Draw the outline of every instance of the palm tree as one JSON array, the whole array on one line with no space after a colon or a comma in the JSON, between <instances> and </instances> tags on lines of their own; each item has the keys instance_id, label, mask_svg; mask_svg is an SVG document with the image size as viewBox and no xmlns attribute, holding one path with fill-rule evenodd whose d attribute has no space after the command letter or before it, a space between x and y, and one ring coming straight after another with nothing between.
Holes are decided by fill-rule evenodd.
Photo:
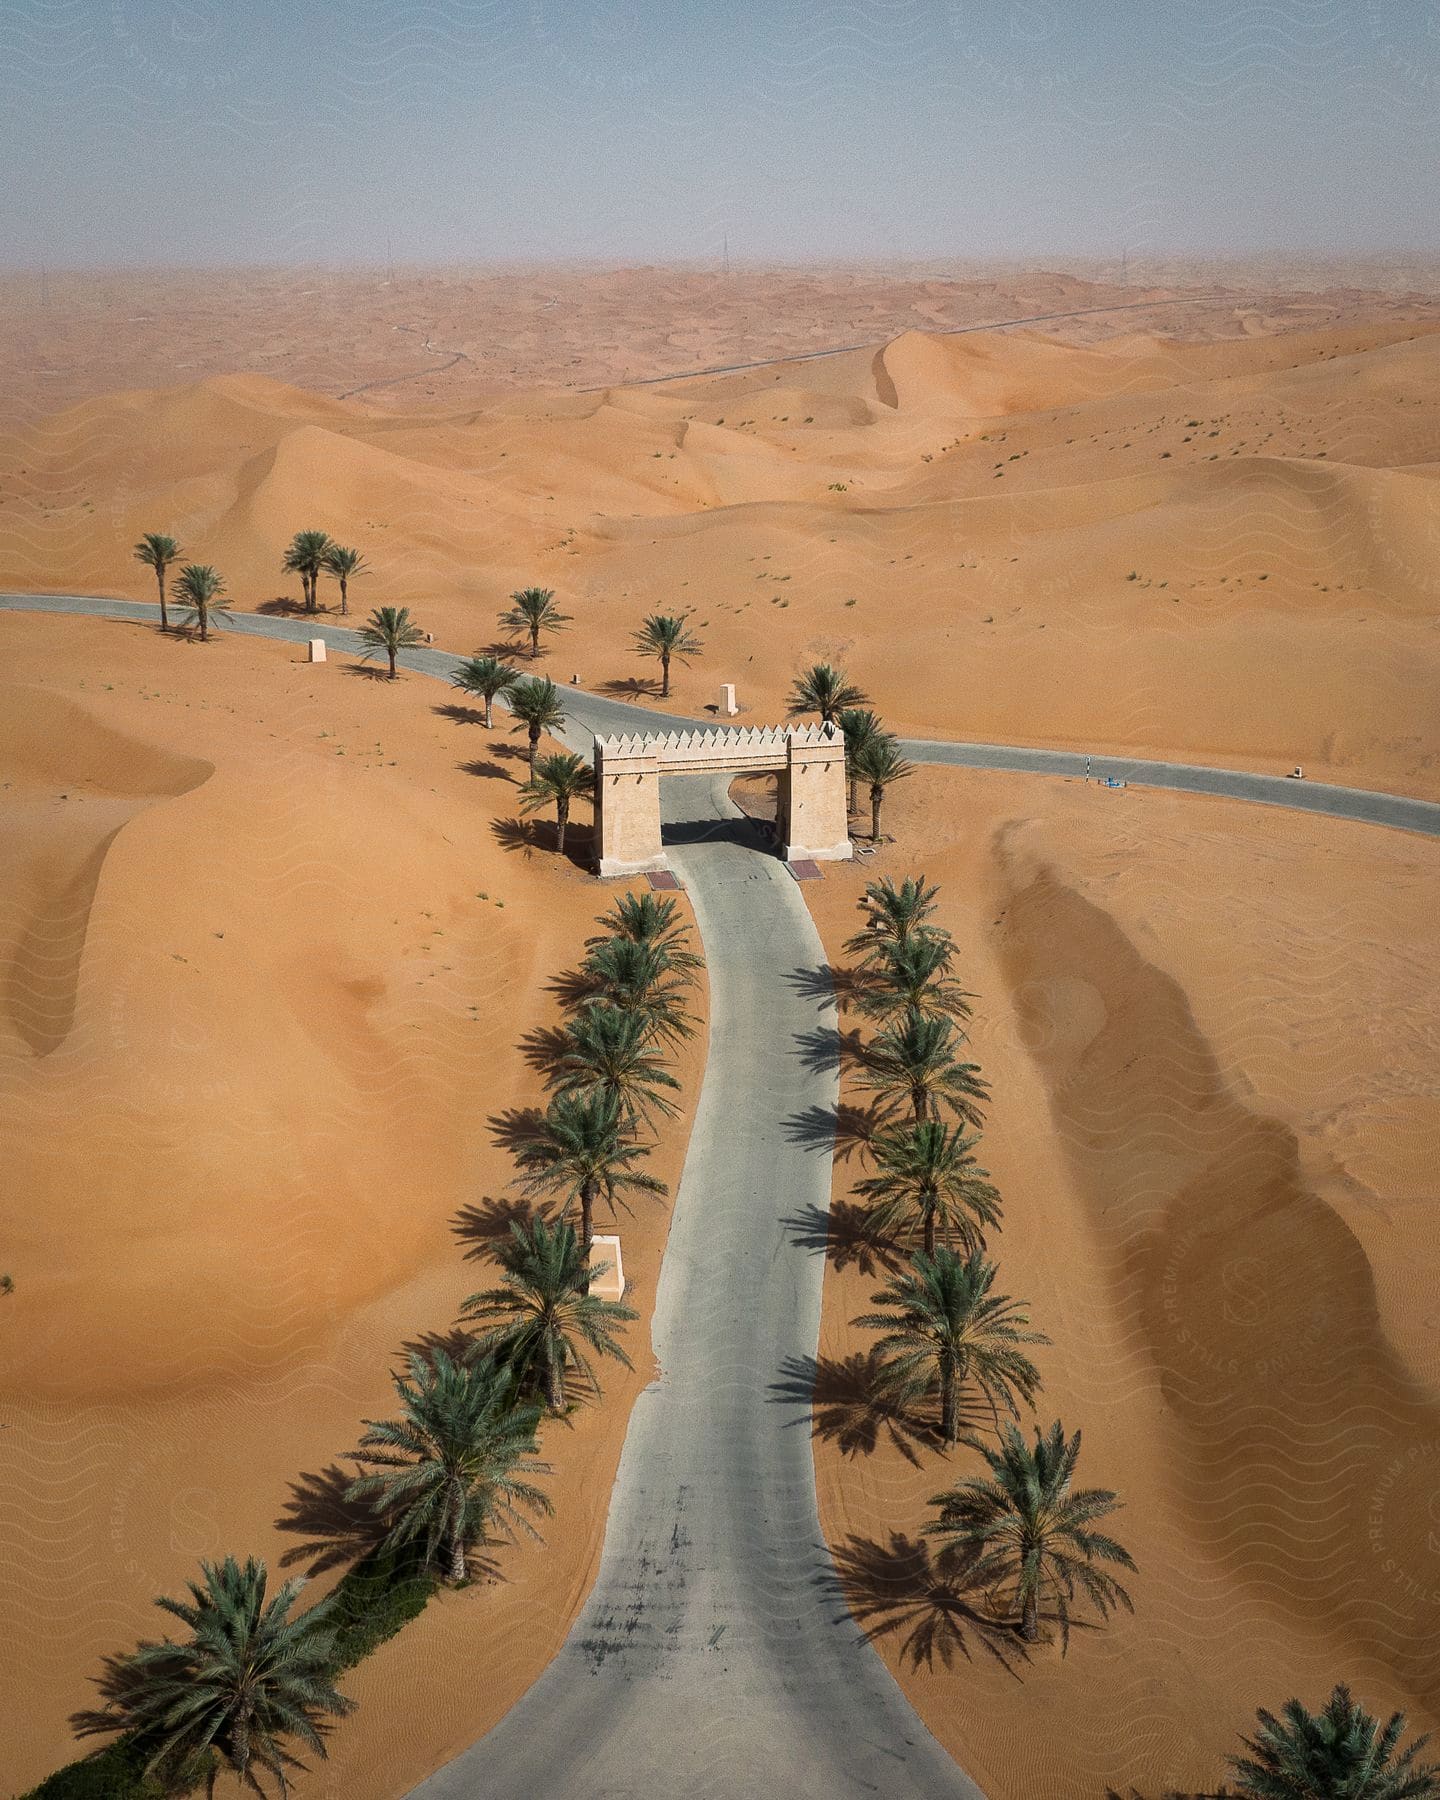
<instances>
[{"instance_id":1,"label":"palm tree","mask_svg":"<svg viewBox=\"0 0 1440 1800\"><path fill-rule=\"evenodd\" d=\"M787 709L792 716L818 710L823 725L836 722L841 711L865 706L869 699L858 687L848 681L843 672L826 663L820 663L805 671L795 680Z\"/></svg>"},{"instance_id":2,"label":"palm tree","mask_svg":"<svg viewBox=\"0 0 1440 1800\"><path fill-rule=\"evenodd\" d=\"M373 655L384 653L388 658L390 681L397 679L397 655L402 650L424 644L426 634L412 621L408 608L387 606L374 609L358 635L366 646L361 661L368 661Z\"/></svg>"},{"instance_id":3,"label":"palm tree","mask_svg":"<svg viewBox=\"0 0 1440 1800\"><path fill-rule=\"evenodd\" d=\"M134 547L133 554L135 559L153 570L157 579L162 633L169 631L167 606L166 577L168 568L182 552L179 543L172 537L158 533L146 533Z\"/></svg>"},{"instance_id":4,"label":"palm tree","mask_svg":"<svg viewBox=\"0 0 1440 1800\"><path fill-rule=\"evenodd\" d=\"M531 587L511 594L512 607L500 615L500 623L509 630L528 633L530 641L531 659L538 657L541 630L562 631L571 621L572 616L562 613L556 605L553 590Z\"/></svg>"},{"instance_id":5,"label":"palm tree","mask_svg":"<svg viewBox=\"0 0 1440 1800\"><path fill-rule=\"evenodd\" d=\"M1043 1436L1037 1426L1033 1450L1013 1423L1003 1424L1000 1444L994 1449L970 1437L966 1441L983 1455L992 1474L973 1478L931 1499L940 1516L925 1531L971 1556L970 1575L977 1586L1014 1584L1013 1606L1018 1611L1022 1638L1029 1644L1039 1640L1039 1608L1043 1597L1053 1600L1061 1627L1063 1647L1068 1648L1070 1609L1078 1588L1105 1618L1117 1604L1134 1611L1128 1593L1115 1578L1095 1564L1106 1562L1134 1570L1133 1558L1115 1540L1089 1529L1094 1522L1119 1508L1114 1492L1100 1489L1073 1490L1071 1484L1081 1445L1081 1433L1067 1441L1058 1420Z\"/></svg>"},{"instance_id":6,"label":"palm tree","mask_svg":"<svg viewBox=\"0 0 1440 1800\"><path fill-rule=\"evenodd\" d=\"M872 842L880 842L881 806L888 786L911 775L914 767L902 756L897 741L886 735L867 740L858 748L852 760L852 767L856 776L868 785L872 817Z\"/></svg>"},{"instance_id":7,"label":"palm tree","mask_svg":"<svg viewBox=\"0 0 1440 1800\"><path fill-rule=\"evenodd\" d=\"M187 1791L203 1777L207 1795L213 1794L220 1758L254 1794L265 1795L258 1776L273 1775L281 1797L288 1794L287 1772L304 1769L287 1740L296 1740L324 1758L329 1719L353 1712L355 1703L335 1690L329 1677L334 1635L326 1628L331 1600L291 1617L303 1579L286 1580L270 1598L266 1566L253 1558L241 1565L229 1556L221 1564L201 1563L201 1580L188 1583L190 1601L160 1598L155 1603L189 1629L187 1641L142 1641L133 1653L108 1659L98 1683L106 1703L103 1709L76 1714L71 1721L78 1736L124 1733L144 1748L146 1774L159 1780L167 1791Z\"/></svg>"},{"instance_id":8,"label":"palm tree","mask_svg":"<svg viewBox=\"0 0 1440 1800\"><path fill-rule=\"evenodd\" d=\"M878 960L894 948L903 948L915 934L925 932L949 937L925 922L935 912L939 894L938 886L927 885L923 877L906 877L898 886L886 876L866 885L864 899L869 915L867 928L851 937L843 946L846 953L857 955L867 964Z\"/></svg>"},{"instance_id":9,"label":"palm tree","mask_svg":"<svg viewBox=\"0 0 1440 1800\"><path fill-rule=\"evenodd\" d=\"M218 603L226 590L224 580L212 566L189 564L181 569L175 585L175 597L186 609L185 626L198 623L200 641L207 642L212 618L228 616Z\"/></svg>"},{"instance_id":10,"label":"palm tree","mask_svg":"<svg viewBox=\"0 0 1440 1800\"><path fill-rule=\"evenodd\" d=\"M1429 1738L1422 1736L1401 1752L1398 1744L1407 1724L1403 1713L1393 1713L1384 1727L1353 1701L1347 1685L1337 1684L1323 1712L1312 1716L1296 1698L1285 1703L1281 1719L1259 1708L1257 1737L1241 1739L1250 1756L1228 1758L1241 1800L1435 1800L1440 1794L1440 1765L1414 1763Z\"/></svg>"},{"instance_id":11,"label":"palm tree","mask_svg":"<svg viewBox=\"0 0 1440 1800\"><path fill-rule=\"evenodd\" d=\"M484 703L484 727L491 730L493 724L493 703L496 698L507 695L519 678L516 671L495 657L477 654L463 662L452 672L451 679L453 685L465 692L481 697Z\"/></svg>"},{"instance_id":12,"label":"palm tree","mask_svg":"<svg viewBox=\"0 0 1440 1800\"><path fill-rule=\"evenodd\" d=\"M318 577L326 566L326 559L333 545L327 533L317 530L305 530L296 533L282 560L282 567L286 572L299 573L302 579L306 610L312 613L316 610Z\"/></svg>"},{"instance_id":13,"label":"palm tree","mask_svg":"<svg viewBox=\"0 0 1440 1800\"><path fill-rule=\"evenodd\" d=\"M367 574L369 570L361 553L354 549L331 543L323 553L322 562L323 569L338 580L341 598L341 615L348 615L348 580Z\"/></svg>"},{"instance_id":14,"label":"palm tree","mask_svg":"<svg viewBox=\"0 0 1440 1800\"><path fill-rule=\"evenodd\" d=\"M1028 1331L1027 1303L991 1291L997 1270L975 1250L963 1261L947 1248L914 1256L911 1267L871 1298L880 1311L856 1318L855 1325L885 1333L874 1348L886 1361L887 1379L910 1395L926 1394L939 1387L942 1437L949 1448L958 1440L958 1395L972 1380L985 1396L997 1421L1001 1406L1018 1418L1017 1396L1030 1406L1040 1385L1039 1371L1017 1346L1051 1342L1044 1334Z\"/></svg>"},{"instance_id":15,"label":"palm tree","mask_svg":"<svg viewBox=\"0 0 1440 1800\"><path fill-rule=\"evenodd\" d=\"M507 701L517 729L523 726L528 730L530 780L535 776L537 747L543 732L555 732L564 723L565 713L557 685L548 677L517 678L510 690Z\"/></svg>"},{"instance_id":16,"label":"palm tree","mask_svg":"<svg viewBox=\"0 0 1440 1800\"><path fill-rule=\"evenodd\" d=\"M963 1037L949 1018L922 1015L911 1010L892 1022L865 1047L860 1085L885 1097L909 1096L915 1122L938 1118L941 1102L973 1129L981 1124L980 1102L988 1098L988 1090L977 1065L960 1062L956 1051Z\"/></svg>"},{"instance_id":17,"label":"palm tree","mask_svg":"<svg viewBox=\"0 0 1440 1800\"><path fill-rule=\"evenodd\" d=\"M634 636L634 645L640 655L659 658L662 668L662 699L670 694L670 670L672 657L677 657L688 664L689 657L700 654L702 643L688 628L689 611L678 615L655 614L648 616Z\"/></svg>"},{"instance_id":18,"label":"palm tree","mask_svg":"<svg viewBox=\"0 0 1440 1800\"><path fill-rule=\"evenodd\" d=\"M509 1241L497 1253L503 1271L500 1287L470 1296L462 1305L462 1322L491 1324L479 1339L479 1347L503 1358L507 1365L523 1372L536 1369L542 1372L548 1408L556 1415L566 1410L566 1370L574 1370L598 1396L599 1385L584 1349L612 1357L631 1368L630 1360L613 1334L613 1327L639 1318L629 1306L591 1296L588 1282L609 1268L605 1263L587 1269L573 1228L562 1220L553 1227L537 1216L527 1224L512 1222Z\"/></svg>"},{"instance_id":19,"label":"palm tree","mask_svg":"<svg viewBox=\"0 0 1440 1800\"><path fill-rule=\"evenodd\" d=\"M451 1583L465 1580L467 1551L486 1540L496 1525L512 1538L517 1527L537 1536L523 1513L550 1513L550 1501L528 1478L548 1472L548 1466L533 1459L541 1408L518 1399L516 1374L488 1359L457 1363L438 1348L427 1356L410 1355L407 1376L394 1377L403 1417L389 1421L364 1421L367 1429L354 1460L367 1471L350 1484L345 1499L370 1499L375 1513L392 1521L387 1539L397 1545L421 1543L425 1567L442 1569Z\"/></svg>"},{"instance_id":20,"label":"palm tree","mask_svg":"<svg viewBox=\"0 0 1440 1800\"><path fill-rule=\"evenodd\" d=\"M838 713L837 720L845 741L848 788L847 812L853 815L858 809L858 777L854 767L854 759L858 750L873 738L885 735L879 718L873 711L856 707L848 707Z\"/></svg>"},{"instance_id":21,"label":"palm tree","mask_svg":"<svg viewBox=\"0 0 1440 1800\"><path fill-rule=\"evenodd\" d=\"M634 1166L648 1151L627 1132L620 1100L612 1094L594 1093L583 1096L561 1093L551 1100L538 1133L515 1152L525 1191L559 1195L565 1210L578 1201L581 1225L580 1244L588 1266L593 1244L593 1213L595 1202L602 1197L610 1204L629 1192L666 1193L664 1184Z\"/></svg>"},{"instance_id":22,"label":"palm tree","mask_svg":"<svg viewBox=\"0 0 1440 1800\"><path fill-rule=\"evenodd\" d=\"M536 765L530 779L520 790L522 813L531 814L554 803L557 817L557 851L563 855L572 799L578 796L594 796L594 778L592 769L583 758L562 750L542 758Z\"/></svg>"},{"instance_id":23,"label":"palm tree","mask_svg":"<svg viewBox=\"0 0 1440 1800\"><path fill-rule=\"evenodd\" d=\"M616 1097L631 1125L642 1119L649 1123L654 1113L673 1118L678 1110L662 1091L679 1092L680 1085L653 1046L646 1019L639 1012L622 1010L604 1000L587 1003L565 1027L564 1044L555 1064L553 1084L558 1092L583 1097L600 1094Z\"/></svg>"},{"instance_id":24,"label":"palm tree","mask_svg":"<svg viewBox=\"0 0 1440 1800\"><path fill-rule=\"evenodd\" d=\"M870 1217L877 1230L886 1233L919 1225L925 1255L934 1256L938 1235L957 1236L969 1252L983 1246L985 1228L998 1226L1001 1210L1000 1196L971 1154L976 1140L932 1118L904 1126L887 1128L877 1134L869 1148L878 1172L857 1184L856 1191L871 1202Z\"/></svg>"},{"instance_id":25,"label":"palm tree","mask_svg":"<svg viewBox=\"0 0 1440 1800\"><path fill-rule=\"evenodd\" d=\"M614 938L663 948L673 969L680 971L703 968L703 958L688 948L690 937L689 927L678 916L678 904L672 897L658 897L648 889L636 893L621 893L610 911L598 917L596 922L604 928L604 935L585 940L587 948L595 948Z\"/></svg>"},{"instance_id":26,"label":"palm tree","mask_svg":"<svg viewBox=\"0 0 1440 1800\"><path fill-rule=\"evenodd\" d=\"M861 1012L883 1022L910 1010L921 1016L945 1016L963 1021L971 1016L970 997L948 973L955 949L947 933L923 932L912 935L903 946L885 945L873 959L857 995Z\"/></svg>"},{"instance_id":27,"label":"palm tree","mask_svg":"<svg viewBox=\"0 0 1440 1800\"><path fill-rule=\"evenodd\" d=\"M583 962L582 973L590 985L589 998L601 998L622 1011L641 1018L647 1037L674 1042L693 1036L695 1020L684 1004L685 991L693 984L693 974L677 964L673 953L662 944L633 942L625 939L609 939L590 948Z\"/></svg>"}]
</instances>

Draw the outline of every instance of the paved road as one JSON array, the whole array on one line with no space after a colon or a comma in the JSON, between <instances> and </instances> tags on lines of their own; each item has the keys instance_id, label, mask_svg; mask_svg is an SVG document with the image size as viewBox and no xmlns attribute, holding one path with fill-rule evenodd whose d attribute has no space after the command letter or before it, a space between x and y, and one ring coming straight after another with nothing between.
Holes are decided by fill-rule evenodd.
<instances>
[{"instance_id":1,"label":"paved road","mask_svg":"<svg viewBox=\"0 0 1440 1800\"><path fill-rule=\"evenodd\" d=\"M800 1111L832 1108L838 1093L834 1002L794 978L825 963L822 946L796 884L729 802L724 783L700 777L666 783L665 807L671 858L694 903L711 975L709 1055L656 1296L653 1343L662 1374L635 1402L613 1493L599 1577L583 1612L547 1672L490 1733L416 1790L414 1800L606 1800L702 1796L741 1800L764 1794L927 1800L978 1800L978 1791L925 1729L841 1602L817 1517L807 1398L777 1391L787 1365L805 1367L817 1344L824 1256L798 1242L785 1220L829 1201L831 1147L793 1143L785 1122Z\"/></svg>"},{"instance_id":2,"label":"paved road","mask_svg":"<svg viewBox=\"0 0 1440 1800\"><path fill-rule=\"evenodd\" d=\"M1229 769L1097 756L1089 760L1091 776L1286 807L1435 836L1440 834L1440 804L1386 793ZM1087 760L1084 753L982 743L902 739L903 752L917 762L1023 772L1066 778L1084 777ZM693 720L567 688L565 704L578 730L570 734L571 747L589 753L589 734L679 728L709 731L724 728L715 718ZM38 610L154 621L158 610L153 604L88 596L0 594L0 610ZM356 631L314 619L235 613L228 629L302 642L320 635L335 649L359 654L360 646ZM449 652L429 649L404 654L401 665L446 679L461 658Z\"/></svg>"}]
</instances>

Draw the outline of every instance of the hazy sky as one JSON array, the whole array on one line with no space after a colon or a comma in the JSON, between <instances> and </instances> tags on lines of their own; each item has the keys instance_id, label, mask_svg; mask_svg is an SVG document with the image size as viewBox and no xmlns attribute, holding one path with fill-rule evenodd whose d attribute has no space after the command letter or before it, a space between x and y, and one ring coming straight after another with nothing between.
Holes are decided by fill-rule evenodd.
<instances>
[{"instance_id":1,"label":"hazy sky","mask_svg":"<svg viewBox=\"0 0 1440 1800\"><path fill-rule=\"evenodd\" d=\"M1425 248L1434 244L1440 104L1440 0L713 0L0 0L0 260L9 266L339 260L420 259L693 259L717 256L726 234L735 258L998 256L1197 250Z\"/></svg>"}]
</instances>

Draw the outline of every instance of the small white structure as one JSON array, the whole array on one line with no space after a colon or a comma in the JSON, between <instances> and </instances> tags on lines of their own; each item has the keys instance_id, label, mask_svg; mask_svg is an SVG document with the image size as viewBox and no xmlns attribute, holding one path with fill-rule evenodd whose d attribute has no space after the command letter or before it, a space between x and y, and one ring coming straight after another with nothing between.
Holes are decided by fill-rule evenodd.
<instances>
[{"instance_id":1,"label":"small white structure","mask_svg":"<svg viewBox=\"0 0 1440 1800\"><path fill-rule=\"evenodd\" d=\"M310 663L322 663L326 661L326 641L322 638L313 638L308 641L309 659Z\"/></svg>"},{"instance_id":2,"label":"small white structure","mask_svg":"<svg viewBox=\"0 0 1440 1800\"><path fill-rule=\"evenodd\" d=\"M625 1284L620 1237L616 1235L596 1235L592 1239L592 1265L609 1264L606 1272L591 1282L590 1292L599 1299L619 1302L624 1298Z\"/></svg>"},{"instance_id":3,"label":"small white structure","mask_svg":"<svg viewBox=\"0 0 1440 1800\"><path fill-rule=\"evenodd\" d=\"M721 717L734 717L739 713L735 695L735 686L731 684L724 684L720 687L717 711Z\"/></svg>"}]
</instances>

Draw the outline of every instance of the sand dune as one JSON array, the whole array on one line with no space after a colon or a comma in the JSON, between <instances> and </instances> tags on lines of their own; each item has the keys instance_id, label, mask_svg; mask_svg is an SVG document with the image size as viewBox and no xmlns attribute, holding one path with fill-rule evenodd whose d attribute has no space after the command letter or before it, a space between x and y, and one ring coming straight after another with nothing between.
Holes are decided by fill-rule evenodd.
<instances>
[{"instance_id":1,"label":"sand dune","mask_svg":"<svg viewBox=\"0 0 1440 1800\"><path fill-rule=\"evenodd\" d=\"M817 1457L825 1522L855 1598L924 1719L992 1795L1090 1799L1110 1784L1150 1794L1212 1786L1254 1706L1299 1692L1315 1700L1341 1675L1424 1730L1440 1716L1430 1470L1440 1433L1440 1390L1428 1315L1431 1156L1440 1103L1423 1077L1433 1025L1436 851L1422 839L1160 794L927 771L897 792L885 865L940 879L968 985L979 991L973 1042L996 1093L983 1153L1007 1203L995 1244L1006 1291L1027 1297L1054 1346L1041 1352L1043 1417L1083 1428L1085 1475L1123 1496L1115 1532L1136 1557L1135 1613L1007 1675L990 1660L961 1593L946 1588L918 1534L931 1495L974 1462L894 1440L855 1398L844 1369L869 1338L850 1326L879 1283L851 1260L830 1278L822 1353ZM861 872L829 878L814 901L831 954L853 926ZM840 1164L836 1194L845 1198L856 1166Z\"/></svg>"}]
</instances>

